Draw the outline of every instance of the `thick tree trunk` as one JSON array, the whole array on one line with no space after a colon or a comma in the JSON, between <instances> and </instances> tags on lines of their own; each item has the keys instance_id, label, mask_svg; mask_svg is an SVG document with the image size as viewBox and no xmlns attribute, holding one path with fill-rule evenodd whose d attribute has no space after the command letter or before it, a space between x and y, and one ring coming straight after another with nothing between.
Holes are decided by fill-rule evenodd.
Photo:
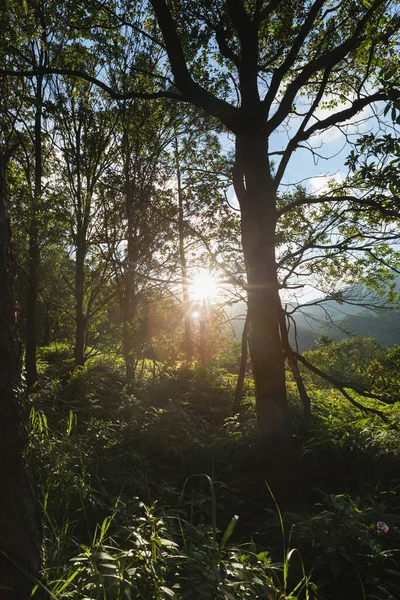
<instances>
[{"instance_id":1,"label":"thick tree trunk","mask_svg":"<svg viewBox=\"0 0 400 600\"><path fill-rule=\"evenodd\" d=\"M26 381L29 389L35 384L38 378L36 352L37 354L37 308L38 286L38 277L40 256L38 234L38 214L40 206L42 191L42 92L43 83L41 77L37 77L36 92L35 96L38 103L35 114L34 135L35 169L35 184L30 213L29 242L28 281L26 319L26 356L25 360L26 374Z\"/></svg>"},{"instance_id":2,"label":"thick tree trunk","mask_svg":"<svg viewBox=\"0 0 400 600\"><path fill-rule=\"evenodd\" d=\"M184 349L187 361L193 360L193 344L191 328L190 310L191 310L189 294L189 286L187 272L187 266L185 250L185 238L184 215L184 201L181 180L181 175L179 157L178 142L175 137L175 153L177 180L178 192L178 206L179 252L182 280L183 311L184 319Z\"/></svg>"},{"instance_id":3,"label":"thick tree trunk","mask_svg":"<svg viewBox=\"0 0 400 600\"><path fill-rule=\"evenodd\" d=\"M234 174L235 189L240 204L242 224L242 242L247 274L248 288L248 306L250 322L250 350L256 389L256 403L258 432L261 439L272 441L277 438L288 438L289 432L284 361L279 326L281 308L275 256L276 196L267 156L267 139L260 137L240 134L236 140L236 158Z\"/></svg>"},{"instance_id":4,"label":"thick tree trunk","mask_svg":"<svg viewBox=\"0 0 400 600\"><path fill-rule=\"evenodd\" d=\"M243 394L243 388L248 358L249 326L250 322L248 313L247 313L242 334L241 345L241 357L238 378L236 387L235 392L233 409L234 415L239 411L242 398Z\"/></svg>"},{"instance_id":5,"label":"thick tree trunk","mask_svg":"<svg viewBox=\"0 0 400 600\"><path fill-rule=\"evenodd\" d=\"M86 244L85 235L78 222L75 273L75 294L76 308L75 319L76 323L75 338L75 366L83 366L85 363L85 349L86 327L86 316L84 310L84 292Z\"/></svg>"},{"instance_id":6,"label":"thick tree trunk","mask_svg":"<svg viewBox=\"0 0 400 600\"><path fill-rule=\"evenodd\" d=\"M30 476L30 470L24 452L28 441L26 418L21 396L21 349L15 315L15 302L12 283L12 267L10 249L10 231L6 205L6 157L0 156L0 350L0 480L2 488L0 496L0 596L2 600L24 600L29 598L33 583L15 565L37 577L41 565L40 539L35 497Z\"/></svg>"}]
</instances>

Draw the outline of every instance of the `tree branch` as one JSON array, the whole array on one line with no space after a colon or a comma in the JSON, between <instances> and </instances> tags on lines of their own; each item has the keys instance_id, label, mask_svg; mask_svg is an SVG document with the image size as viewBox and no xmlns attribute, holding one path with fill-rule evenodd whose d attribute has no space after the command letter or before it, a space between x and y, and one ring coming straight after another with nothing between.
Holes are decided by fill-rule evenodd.
<instances>
[{"instance_id":1,"label":"tree branch","mask_svg":"<svg viewBox=\"0 0 400 600\"><path fill-rule=\"evenodd\" d=\"M292 155L298 146L300 142L304 140L304 131L307 124L313 115L321 100L325 91L331 71L331 67L325 70L325 71L317 94L309 110L301 123L297 132L289 142L284 152L274 179L276 187L278 187L280 182L281 181L287 166Z\"/></svg>"},{"instance_id":2,"label":"tree branch","mask_svg":"<svg viewBox=\"0 0 400 600\"><path fill-rule=\"evenodd\" d=\"M367 106L375 102L388 100L388 96L386 92L380 91L372 95L357 99L352 104L352 106L339 112L335 113L324 119L320 120L310 127L299 137L299 141L303 141L310 138L311 135L316 132L321 130L325 130L337 124L346 122Z\"/></svg>"},{"instance_id":3,"label":"tree branch","mask_svg":"<svg viewBox=\"0 0 400 600\"><path fill-rule=\"evenodd\" d=\"M310 32L313 26L319 12L326 0L316 0L312 6L310 11L305 20L286 58L280 67L274 71L270 87L265 97L264 102L267 113L268 113L277 93L283 77L290 69L293 65L300 50L307 36Z\"/></svg>"},{"instance_id":4,"label":"tree branch","mask_svg":"<svg viewBox=\"0 0 400 600\"><path fill-rule=\"evenodd\" d=\"M154 99L167 98L178 100L185 101L181 94L167 90L160 90L156 92L150 93L130 91L122 93L114 89L101 80L83 71L76 69L48 68L39 68L35 69L24 69L20 70L4 69L0 69L0 76L25 77L31 77L41 75L57 75L80 78L93 84L106 92L112 98L116 100L127 100L135 98L150 100Z\"/></svg>"},{"instance_id":5,"label":"tree branch","mask_svg":"<svg viewBox=\"0 0 400 600\"><path fill-rule=\"evenodd\" d=\"M313 365L302 355L296 352L292 351L297 360L301 362L307 368L330 383L336 388L349 400L356 406L362 410L368 411L381 417L386 423L387 419L386 416L380 411L376 409L362 405L352 398L345 390L345 388L349 389L367 398L373 399L388 405L394 404L395 402L377 395L370 393L361 386L354 384L346 383L342 382L322 371Z\"/></svg>"},{"instance_id":6,"label":"tree branch","mask_svg":"<svg viewBox=\"0 0 400 600\"><path fill-rule=\"evenodd\" d=\"M400 218L400 210L387 208L381 205L378 201L368 198L358 198L355 196L346 195L344 196L323 196L305 199L299 199L283 207L277 211L277 215L278 219L287 213L297 208L305 205L320 204L330 202L346 202L358 204L358 205L373 208L388 217L398 219ZM400 202L400 199L396 198L395 200Z\"/></svg>"},{"instance_id":7,"label":"tree branch","mask_svg":"<svg viewBox=\"0 0 400 600\"><path fill-rule=\"evenodd\" d=\"M351 52L357 49L366 38L366 35L362 35L362 31L368 20L384 0L378 0L365 14L360 20L355 28L354 33L341 44L332 50L318 57L311 59L304 67L299 74L288 86L277 111L274 114L268 121L268 131L271 133L280 125L289 113L296 96L299 91L310 79L317 72L325 69L332 68L337 65ZM275 92L272 83L270 89L264 100L268 111L274 100L278 87ZM285 73L279 73L279 83Z\"/></svg>"},{"instance_id":8,"label":"tree branch","mask_svg":"<svg viewBox=\"0 0 400 600\"><path fill-rule=\"evenodd\" d=\"M234 132L237 128L238 110L233 106L227 102L215 96L193 80L188 67L182 46L180 38L178 34L175 21L165 1L166 0L149 0L152 6L164 39L171 68L176 84L182 95L180 99L185 102L189 102L201 108L213 116L217 118L227 127Z\"/></svg>"}]
</instances>

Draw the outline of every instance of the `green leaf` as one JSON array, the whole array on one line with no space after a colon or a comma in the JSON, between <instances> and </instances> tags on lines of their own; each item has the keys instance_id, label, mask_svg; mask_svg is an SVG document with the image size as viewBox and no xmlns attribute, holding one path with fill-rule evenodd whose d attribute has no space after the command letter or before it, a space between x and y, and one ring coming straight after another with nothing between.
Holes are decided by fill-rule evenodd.
<instances>
[{"instance_id":1,"label":"green leaf","mask_svg":"<svg viewBox=\"0 0 400 600\"><path fill-rule=\"evenodd\" d=\"M221 552L232 535L234 530L236 527L239 518L238 515L234 515L227 527L222 538L219 548L219 552Z\"/></svg>"},{"instance_id":2,"label":"green leaf","mask_svg":"<svg viewBox=\"0 0 400 600\"><path fill-rule=\"evenodd\" d=\"M175 594L173 590L169 588L164 586L160 586L160 590L162 591L170 597L175 597Z\"/></svg>"}]
</instances>

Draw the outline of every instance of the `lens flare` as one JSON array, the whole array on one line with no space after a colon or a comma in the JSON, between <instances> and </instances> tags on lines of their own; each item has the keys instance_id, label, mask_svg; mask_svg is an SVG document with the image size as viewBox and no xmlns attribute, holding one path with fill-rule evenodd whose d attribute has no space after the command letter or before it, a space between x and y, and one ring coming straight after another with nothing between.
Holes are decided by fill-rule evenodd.
<instances>
[{"instance_id":1,"label":"lens flare","mask_svg":"<svg viewBox=\"0 0 400 600\"><path fill-rule=\"evenodd\" d=\"M202 272L195 276L195 277L190 285L190 294L193 300L197 302L201 302L208 301L215 299L218 293L218 283L211 273L207 272Z\"/></svg>"}]
</instances>

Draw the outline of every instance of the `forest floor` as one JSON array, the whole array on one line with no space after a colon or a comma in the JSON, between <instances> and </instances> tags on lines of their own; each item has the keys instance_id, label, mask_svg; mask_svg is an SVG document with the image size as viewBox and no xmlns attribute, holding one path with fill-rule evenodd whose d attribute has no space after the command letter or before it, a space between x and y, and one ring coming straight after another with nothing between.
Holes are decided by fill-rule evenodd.
<instances>
[{"instance_id":1,"label":"forest floor","mask_svg":"<svg viewBox=\"0 0 400 600\"><path fill-rule=\"evenodd\" d=\"M400 598L400 513L399 436L400 410L395 406L387 409L388 423L354 409L334 389L312 389L312 428L306 437L295 436L295 446L289 467L282 471L270 467L279 463L279 455L266 457L256 442L252 382L246 381L246 395L239 415L231 415L236 376L215 365L205 368L183 365L154 370L147 362L134 384L127 386L121 361L103 356L90 360L85 367L74 371L68 349L49 347L41 351L40 381L31 399L31 443L39 495L44 517L44 582L55 598L114 600L119 599L255 599L318 598L325 600L374 598L385 600ZM288 389L294 425L300 422L301 412L294 385L289 378Z\"/></svg>"}]
</instances>

